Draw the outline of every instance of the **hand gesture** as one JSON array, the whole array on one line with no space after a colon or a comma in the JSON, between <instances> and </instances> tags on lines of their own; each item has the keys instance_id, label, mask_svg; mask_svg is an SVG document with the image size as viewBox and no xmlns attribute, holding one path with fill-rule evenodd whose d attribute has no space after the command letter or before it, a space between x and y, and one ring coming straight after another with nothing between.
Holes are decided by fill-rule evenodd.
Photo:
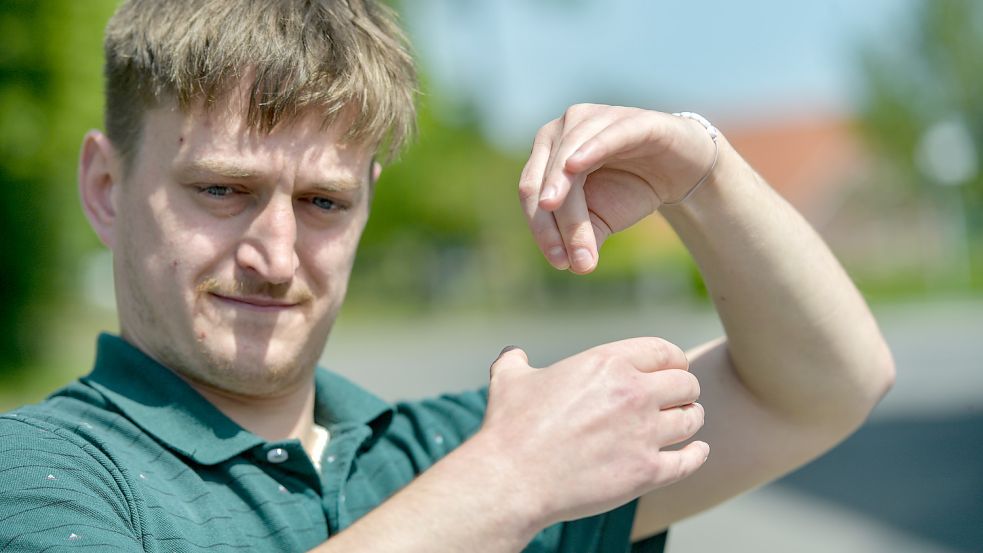
<instances>
[{"instance_id":1,"label":"hand gesture","mask_svg":"<svg viewBox=\"0 0 983 553\"><path fill-rule=\"evenodd\" d=\"M715 161L716 147L705 128L695 121L664 113L633 108L586 104L569 107L563 116L546 124L537 133L530 156L523 170L519 186L520 201L536 242L550 263L558 269L570 269L576 273L589 273L596 267L600 245L611 234L627 228L659 208L663 203L679 201L697 183L707 176Z\"/></svg>"}]
</instances>

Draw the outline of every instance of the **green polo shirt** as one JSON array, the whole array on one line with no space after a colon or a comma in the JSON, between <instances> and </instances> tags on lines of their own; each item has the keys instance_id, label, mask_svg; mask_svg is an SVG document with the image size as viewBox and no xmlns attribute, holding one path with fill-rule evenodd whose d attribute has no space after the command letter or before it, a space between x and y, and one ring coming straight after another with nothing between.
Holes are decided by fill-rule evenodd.
<instances>
[{"instance_id":1,"label":"green polo shirt","mask_svg":"<svg viewBox=\"0 0 983 553\"><path fill-rule=\"evenodd\" d=\"M284 552L307 551L328 539L380 504L475 432L481 423L486 401L486 390L391 405L339 376L319 368L316 374L316 422L330 430L330 439L317 470L297 440L267 442L227 418L177 376L116 336L100 335L93 372L43 401L0 416L0 552L84 550L139 552L254 551ZM634 502L603 515L556 525L541 532L525 550L531 552L628 552Z\"/></svg>"}]
</instances>

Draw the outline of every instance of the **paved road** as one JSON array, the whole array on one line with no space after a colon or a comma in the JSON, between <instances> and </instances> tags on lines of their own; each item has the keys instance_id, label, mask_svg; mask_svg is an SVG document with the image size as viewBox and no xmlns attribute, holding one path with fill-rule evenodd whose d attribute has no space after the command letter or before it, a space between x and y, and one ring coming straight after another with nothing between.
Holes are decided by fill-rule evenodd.
<instances>
[{"instance_id":1,"label":"paved road","mask_svg":"<svg viewBox=\"0 0 983 553\"><path fill-rule=\"evenodd\" d=\"M913 303L874 309L896 356L899 372L895 389L876 410L868 424L833 452L782 480L675 526L670 536L671 553L722 551L735 553L767 551L925 553L983 552L983 299ZM341 320L325 353L324 363L391 399L420 396L481 385L487 377L487 365L505 344L518 344L527 349L533 363L541 366L596 344L642 334L660 335L685 347L694 345L721 333L713 313L706 309L649 306L646 313L571 313L549 316L458 315L400 320Z\"/></svg>"}]
</instances>

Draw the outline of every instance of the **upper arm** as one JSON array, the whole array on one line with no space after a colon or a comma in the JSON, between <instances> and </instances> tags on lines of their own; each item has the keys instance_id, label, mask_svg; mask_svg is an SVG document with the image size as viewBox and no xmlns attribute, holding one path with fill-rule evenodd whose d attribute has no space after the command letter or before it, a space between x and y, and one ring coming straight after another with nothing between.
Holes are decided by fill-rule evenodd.
<instances>
[{"instance_id":1,"label":"upper arm","mask_svg":"<svg viewBox=\"0 0 983 553\"><path fill-rule=\"evenodd\" d=\"M0 419L0 552L53 551L60 546L86 547L91 550L143 552L139 532L134 529L126 502L122 496L118 479L81 444L75 443L41 423L31 423L5 417Z\"/></svg>"},{"instance_id":2,"label":"upper arm","mask_svg":"<svg viewBox=\"0 0 983 553\"><path fill-rule=\"evenodd\" d=\"M673 523L712 507L725 500L777 478L809 461L838 443L845 435L842 429L793 419L764 405L742 384L728 354L725 339L719 339L689 351L690 369L699 379L701 386L700 402L705 408L705 425L694 437L710 444L711 452L707 462L693 475L672 485L649 492L640 499L632 534L633 540L659 533Z\"/></svg>"}]
</instances>

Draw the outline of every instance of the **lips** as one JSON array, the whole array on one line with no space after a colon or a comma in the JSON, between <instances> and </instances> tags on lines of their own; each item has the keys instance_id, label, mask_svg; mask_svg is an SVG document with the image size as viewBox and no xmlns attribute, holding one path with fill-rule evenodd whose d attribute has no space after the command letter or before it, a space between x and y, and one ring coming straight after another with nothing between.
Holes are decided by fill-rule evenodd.
<instances>
[{"instance_id":1,"label":"lips","mask_svg":"<svg viewBox=\"0 0 983 553\"><path fill-rule=\"evenodd\" d=\"M285 300L263 297L227 296L219 294L213 292L209 294L221 302L232 306L260 311L281 311L293 308L299 306L299 303Z\"/></svg>"}]
</instances>

